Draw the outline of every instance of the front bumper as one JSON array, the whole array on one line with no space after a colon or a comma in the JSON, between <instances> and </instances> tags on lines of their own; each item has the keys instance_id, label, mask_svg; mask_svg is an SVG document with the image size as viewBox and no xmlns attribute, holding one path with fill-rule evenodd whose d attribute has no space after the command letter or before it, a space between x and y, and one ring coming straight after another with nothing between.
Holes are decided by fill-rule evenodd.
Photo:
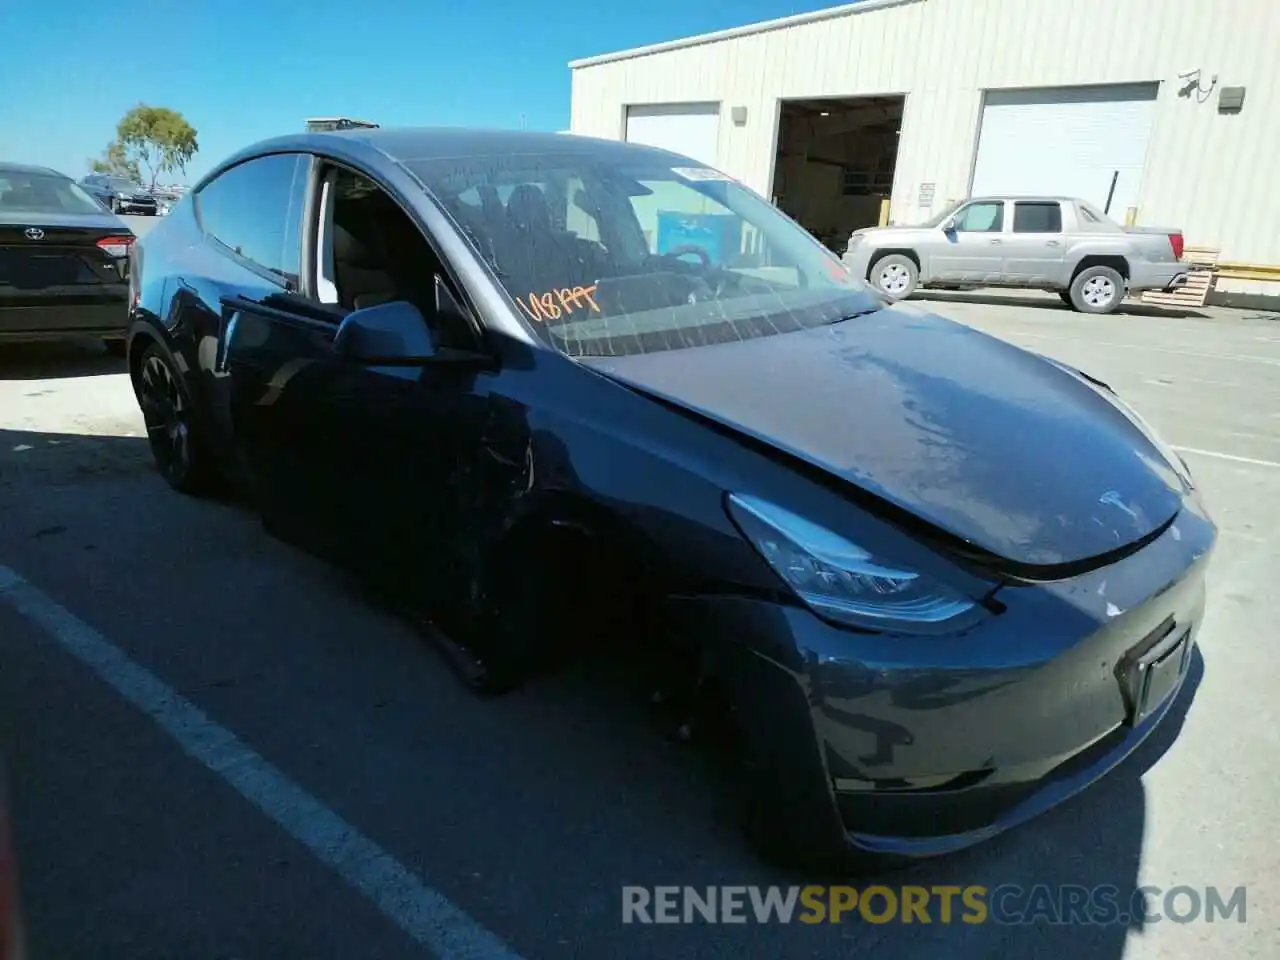
<instances>
[{"instance_id":1,"label":"front bumper","mask_svg":"<svg viewBox=\"0 0 1280 960\"><path fill-rule=\"evenodd\" d=\"M861 241L849 247L843 255L842 261L854 276L860 280L867 280L870 270L870 261L873 250L870 244Z\"/></svg>"},{"instance_id":2,"label":"front bumper","mask_svg":"<svg viewBox=\"0 0 1280 960\"><path fill-rule=\"evenodd\" d=\"M797 831L794 843L904 857L933 856L967 847L1029 820L1093 784L1135 750L1168 714L1187 674L1205 604L1205 566L1216 535L1212 523L1191 501L1175 524L1136 555L1071 581L1001 589L1005 609L962 636L925 638L857 633L830 626L803 608L739 598L689 598L674 605L685 619L681 627L708 639L709 664L733 697L751 752L766 768ZM1146 714L1137 714L1124 678L1130 652L1158 634L1168 643L1185 636L1175 673L1168 676ZM1169 637L1170 618L1178 636Z\"/></svg>"}]
</instances>

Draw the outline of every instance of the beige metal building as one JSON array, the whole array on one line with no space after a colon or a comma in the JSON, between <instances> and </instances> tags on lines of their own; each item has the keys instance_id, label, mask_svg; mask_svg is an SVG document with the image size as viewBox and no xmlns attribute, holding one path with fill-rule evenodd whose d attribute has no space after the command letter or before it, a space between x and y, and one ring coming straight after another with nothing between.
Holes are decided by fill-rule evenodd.
<instances>
[{"instance_id":1,"label":"beige metal building","mask_svg":"<svg viewBox=\"0 0 1280 960\"><path fill-rule=\"evenodd\" d=\"M1183 228L1188 246L1216 249L1220 267L1214 299L1280 298L1280 10L1280 0L866 0L840 7L572 62L572 133L633 140L673 149L718 167L763 194L833 245L855 227L881 222L922 223L951 201L983 192L1066 194L1087 197L1122 222Z\"/></svg>"}]
</instances>

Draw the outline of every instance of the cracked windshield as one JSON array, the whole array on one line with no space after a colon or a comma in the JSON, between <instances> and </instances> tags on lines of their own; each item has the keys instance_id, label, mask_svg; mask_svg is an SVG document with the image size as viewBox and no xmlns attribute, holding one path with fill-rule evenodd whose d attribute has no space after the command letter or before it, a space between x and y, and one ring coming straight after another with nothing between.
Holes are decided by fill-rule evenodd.
<instances>
[{"instance_id":1,"label":"cracked windshield","mask_svg":"<svg viewBox=\"0 0 1280 960\"><path fill-rule=\"evenodd\" d=\"M537 164L485 159L462 169L455 163L408 162L408 166L442 201L498 277L524 317L557 347L572 355L607 356L652 352L792 331L839 320L857 310L874 309L882 301L855 281L832 254L761 198L710 167L673 167L657 159L617 160L570 155L538 158Z\"/></svg>"}]
</instances>

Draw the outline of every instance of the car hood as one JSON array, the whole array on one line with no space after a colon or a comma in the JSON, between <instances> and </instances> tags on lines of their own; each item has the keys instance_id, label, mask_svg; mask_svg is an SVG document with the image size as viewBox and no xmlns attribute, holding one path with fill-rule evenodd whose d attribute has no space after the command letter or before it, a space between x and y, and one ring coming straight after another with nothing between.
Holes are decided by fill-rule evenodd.
<instances>
[{"instance_id":1,"label":"car hood","mask_svg":"<svg viewBox=\"0 0 1280 960\"><path fill-rule=\"evenodd\" d=\"M583 360L610 377L721 423L797 457L979 549L1018 566L1053 567L1109 556L1158 531L1179 511L1184 491L1176 473L1140 428L1098 389L1048 360L957 323L900 305L830 326L720 345L640 355Z\"/></svg>"},{"instance_id":2,"label":"car hood","mask_svg":"<svg viewBox=\"0 0 1280 960\"><path fill-rule=\"evenodd\" d=\"M877 244L893 241L901 241L922 239L924 235L937 234L936 228L921 226L887 226L883 227L867 227L854 230L850 236L850 242L867 242Z\"/></svg>"}]
</instances>

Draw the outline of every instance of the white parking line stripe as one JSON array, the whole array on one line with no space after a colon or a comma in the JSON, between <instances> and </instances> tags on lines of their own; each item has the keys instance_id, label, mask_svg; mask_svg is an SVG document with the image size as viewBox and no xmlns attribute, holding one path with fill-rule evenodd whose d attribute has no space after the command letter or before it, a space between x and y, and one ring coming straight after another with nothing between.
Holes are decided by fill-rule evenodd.
<instances>
[{"instance_id":1,"label":"white parking line stripe","mask_svg":"<svg viewBox=\"0 0 1280 960\"><path fill-rule=\"evenodd\" d=\"M1171 445L1173 449L1178 451L1231 461L1273 468L1280 468L1280 462L1251 458L1196 448L1175 445Z\"/></svg>"},{"instance_id":2,"label":"white parking line stripe","mask_svg":"<svg viewBox=\"0 0 1280 960\"><path fill-rule=\"evenodd\" d=\"M218 775L340 875L416 941L429 948L441 960L521 960L502 940L404 867L396 859L291 780L234 735L80 619L7 567L0 566L0 597L41 628L115 690L147 714L192 757Z\"/></svg>"}]
</instances>

